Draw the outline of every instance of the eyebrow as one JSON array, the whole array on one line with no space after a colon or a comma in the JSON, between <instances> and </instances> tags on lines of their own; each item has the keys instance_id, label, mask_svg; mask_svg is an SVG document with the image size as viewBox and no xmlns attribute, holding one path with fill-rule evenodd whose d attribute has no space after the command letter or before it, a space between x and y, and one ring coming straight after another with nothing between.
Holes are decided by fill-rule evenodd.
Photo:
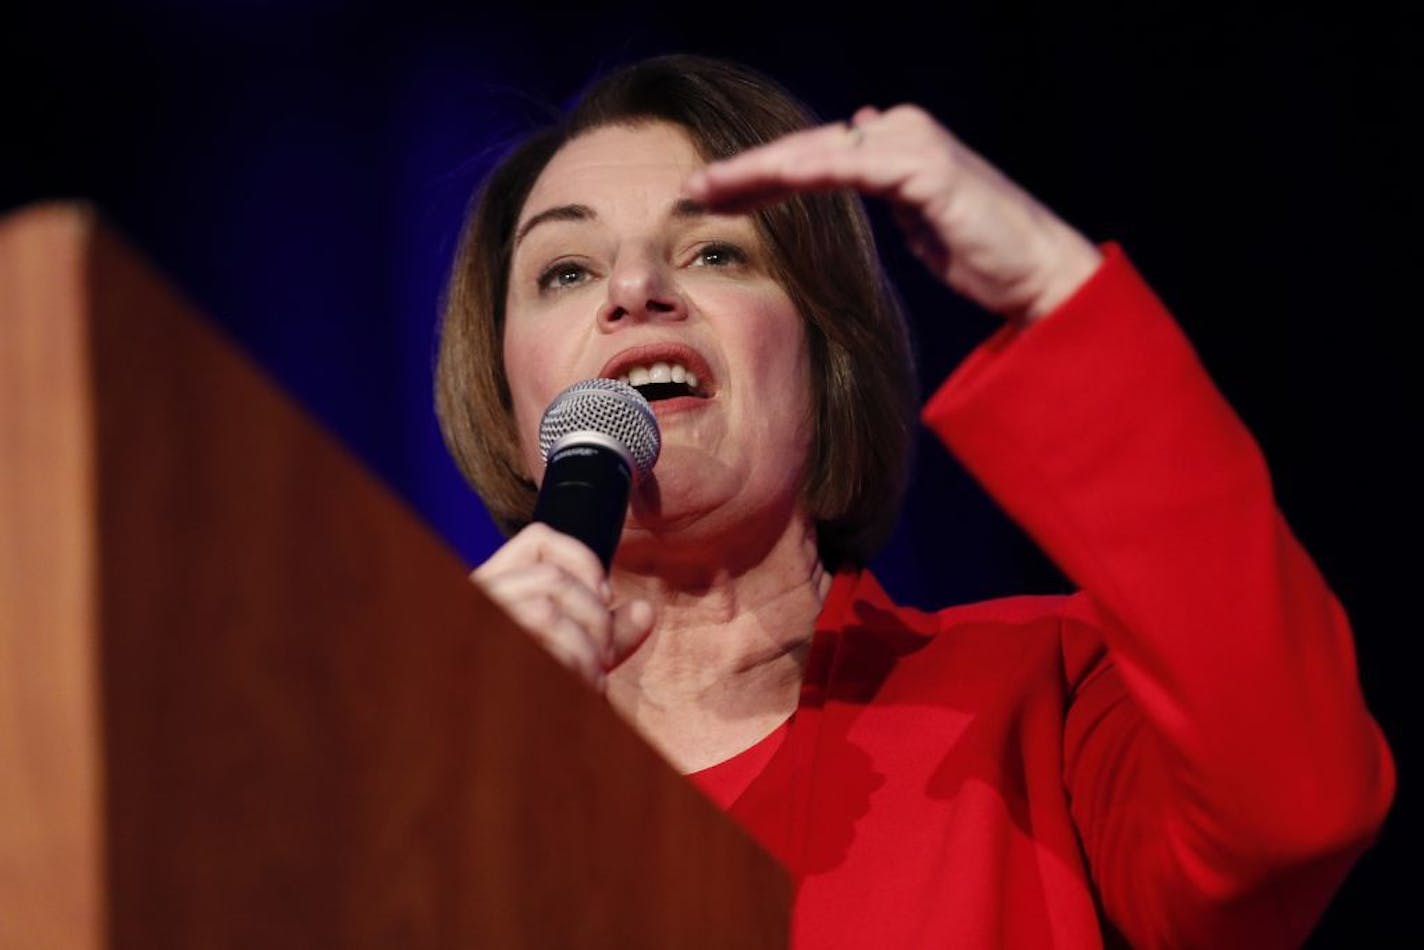
<instances>
[{"instance_id":1,"label":"eyebrow","mask_svg":"<svg viewBox=\"0 0 1424 950\"><path fill-rule=\"evenodd\" d=\"M596 220L598 215L591 207L579 204L569 204L548 208L530 217L519 229L515 237L514 244L516 248L533 228L544 223L554 221L587 221ZM684 220L705 217L708 213L704 204L685 198L677 201L671 208L670 218Z\"/></svg>"}]
</instances>

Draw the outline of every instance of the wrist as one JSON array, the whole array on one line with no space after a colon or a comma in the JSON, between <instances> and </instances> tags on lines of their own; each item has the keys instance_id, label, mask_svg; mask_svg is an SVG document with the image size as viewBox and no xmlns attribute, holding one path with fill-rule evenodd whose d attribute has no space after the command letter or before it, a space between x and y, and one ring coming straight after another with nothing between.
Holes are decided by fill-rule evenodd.
<instances>
[{"instance_id":1,"label":"wrist","mask_svg":"<svg viewBox=\"0 0 1424 950\"><path fill-rule=\"evenodd\" d=\"M1039 289L1023 312L1021 321L1026 325L1031 325L1051 313L1072 296L1097 271L1103 260L1103 254L1080 233L1064 224L1054 236L1045 255L1045 263Z\"/></svg>"}]
</instances>

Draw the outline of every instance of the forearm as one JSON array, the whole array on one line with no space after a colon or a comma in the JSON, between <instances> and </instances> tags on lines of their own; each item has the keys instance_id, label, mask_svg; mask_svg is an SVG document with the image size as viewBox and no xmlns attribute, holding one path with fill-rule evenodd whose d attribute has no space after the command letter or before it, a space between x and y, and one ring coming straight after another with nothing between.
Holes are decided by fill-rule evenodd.
<instances>
[{"instance_id":1,"label":"forearm","mask_svg":"<svg viewBox=\"0 0 1424 950\"><path fill-rule=\"evenodd\" d=\"M1153 762L1142 764L1143 792L1160 798L1137 806L1153 809L1188 885L1225 902L1290 868L1359 847L1375 830L1392 795L1392 763L1358 689L1350 631L1343 612L1274 505L1268 472L1256 444L1210 381L1169 315L1115 249L1101 271L1059 310L1025 331L1007 329L968 360L926 408L926 420L994 496L1090 596L1104 617L1103 634L1134 709L1145 719Z\"/></svg>"}]
</instances>

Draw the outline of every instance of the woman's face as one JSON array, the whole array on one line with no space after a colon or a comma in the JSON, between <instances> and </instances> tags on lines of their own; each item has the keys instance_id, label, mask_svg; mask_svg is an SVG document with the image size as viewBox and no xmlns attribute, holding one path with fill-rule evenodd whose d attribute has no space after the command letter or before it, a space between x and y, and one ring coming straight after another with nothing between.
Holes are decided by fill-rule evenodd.
<instances>
[{"instance_id":1,"label":"woman's face","mask_svg":"<svg viewBox=\"0 0 1424 950\"><path fill-rule=\"evenodd\" d=\"M683 197L680 185L703 163L683 130L663 122L632 127L612 126L590 131L562 147L539 176L520 214L510 271L503 353L526 465L537 477L542 471L537 445L538 424L548 403L564 387L588 377L628 377L634 385L670 380L665 386L645 389L661 426L663 450L653 477L635 492L622 547L653 539L703 541L726 535L754 535L795 511L810 438L809 369L803 322L789 296L771 275L771 257L749 216L707 214Z\"/></svg>"}]
</instances>

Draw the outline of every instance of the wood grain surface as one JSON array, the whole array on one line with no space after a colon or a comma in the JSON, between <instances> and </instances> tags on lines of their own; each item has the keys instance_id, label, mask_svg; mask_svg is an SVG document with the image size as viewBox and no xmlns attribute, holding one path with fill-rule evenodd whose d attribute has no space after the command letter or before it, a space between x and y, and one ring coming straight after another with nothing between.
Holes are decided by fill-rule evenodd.
<instances>
[{"instance_id":1,"label":"wood grain surface","mask_svg":"<svg viewBox=\"0 0 1424 950\"><path fill-rule=\"evenodd\" d=\"M0 580L0 919L28 904L27 930L0 930L0 945L37 933L54 947L784 947L791 894L783 871L607 708L468 584L465 567L411 513L82 209L55 205L22 213L0 229L0 471L5 534Z\"/></svg>"},{"instance_id":2,"label":"wood grain surface","mask_svg":"<svg viewBox=\"0 0 1424 950\"><path fill-rule=\"evenodd\" d=\"M88 240L93 218L84 208L51 206L0 222L0 948L93 948L102 946L104 846L101 821L102 773L98 679L97 568L100 554L95 535L95 465L87 331L83 320Z\"/></svg>"}]
</instances>

